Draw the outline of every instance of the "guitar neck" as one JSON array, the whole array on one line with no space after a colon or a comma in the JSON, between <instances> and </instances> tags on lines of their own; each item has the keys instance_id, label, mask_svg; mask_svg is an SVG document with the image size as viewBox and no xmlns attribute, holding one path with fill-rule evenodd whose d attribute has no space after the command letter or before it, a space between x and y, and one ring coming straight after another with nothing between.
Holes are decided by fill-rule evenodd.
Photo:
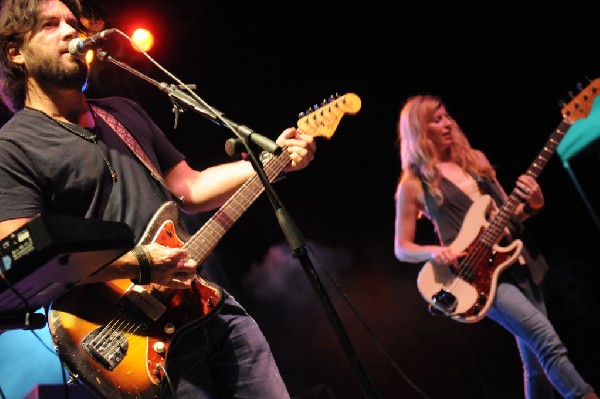
<instances>
[{"instance_id":1,"label":"guitar neck","mask_svg":"<svg viewBox=\"0 0 600 399\"><path fill-rule=\"evenodd\" d=\"M184 245L191 257L199 263L203 262L214 249L220 240L229 229L241 216L260 195L265 189L263 184L256 171L225 203L222 207L217 210L213 215ZM264 162L263 168L268 178L271 182L279 175L290 161L289 153L284 146L278 156L273 155Z\"/></svg>"},{"instance_id":2,"label":"guitar neck","mask_svg":"<svg viewBox=\"0 0 600 399\"><path fill-rule=\"evenodd\" d=\"M202 263L214 249L219 241L230 228L259 196L265 188L259 174L255 172L224 204L183 246L197 263ZM320 107L315 106L313 111L307 114L303 113L297 123L298 130L313 137L320 136L330 138L336 130L342 116L348 113L355 114L361 109L361 99L355 93L347 93L342 96L332 97ZM280 154L269 157L263 164L263 169L269 181L273 182L291 160L287 148L283 147Z\"/></svg>"},{"instance_id":3,"label":"guitar neck","mask_svg":"<svg viewBox=\"0 0 600 399\"><path fill-rule=\"evenodd\" d=\"M490 246L497 242L503 234L508 222L515 213L517 206L522 202L514 187L507 200L500 209L494 216L482 238L483 241ZM557 147L567 132L572 123L562 120L558 127L557 127L535 159L525 173L537 179L543 170L549 160L556 150Z\"/></svg>"}]
</instances>

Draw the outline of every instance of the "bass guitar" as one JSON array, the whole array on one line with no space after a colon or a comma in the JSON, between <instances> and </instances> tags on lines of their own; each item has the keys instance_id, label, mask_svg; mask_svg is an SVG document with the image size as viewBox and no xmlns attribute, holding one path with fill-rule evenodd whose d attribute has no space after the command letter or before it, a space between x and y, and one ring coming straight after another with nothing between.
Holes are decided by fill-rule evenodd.
<instances>
[{"instance_id":1,"label":"bass guitar","mask_svg":"<svg viewBox=\"0 0 600 399\"><path fill-rule=\"evenodd\" d=\"M448 267L442 267L431 261L424 264L417 277L417 287L423 298L427 301L432 312L444 315L459 322L470 323L477 322L484 318L494 300L498 278L502 271L514 263L521 253L523 242L517 238L504 247L498 244L505 236L506 228L517 207L522 201L514 188L507 200L497 212L490 212L493 202L489 195L483 195L475 201L468 210L457 237L449 246L454 252L463 254L457 263ZM591 82L565 105L561 109L563 119L525 173L537 179L551 156L571 125L579 119L587 116L600 87L600 78Z\"/></svg>"},{"instance_id":2,"label":"bass guitar","mask_svg":"<svg viewBox=\"0 0 600 399\"><path fill-rule=\"evenodd\" d=\"M159 396L166 380L165 365L171 342L187 326L205 321L218 312L223 296L221 287L198 276L192 282L191 288L183 290L166 288L155 284L135 285L128 279L77 286L58 297L51 304L48 320L52 340L59 356L74 378L80 380L103 398L154 398ZM178 205L172 201L165 202L155 213L148 224L139 244L158 243L172 248L184 247L191 258L202 264L210 254L227 231L259 196L265 188L255 172L195 234L189 237L182 225ZM362 103L356 94L348 93L342 96L332 97L320 107L315 106L310 112L302 114L296 125L299 130L314 137L322 136L330 139L344 114L357 114ZM273 181L290 161L289 153L284 147L278 155L273 155L263 162L263 168L269 180Z\"/></svg>"}]
</instances>

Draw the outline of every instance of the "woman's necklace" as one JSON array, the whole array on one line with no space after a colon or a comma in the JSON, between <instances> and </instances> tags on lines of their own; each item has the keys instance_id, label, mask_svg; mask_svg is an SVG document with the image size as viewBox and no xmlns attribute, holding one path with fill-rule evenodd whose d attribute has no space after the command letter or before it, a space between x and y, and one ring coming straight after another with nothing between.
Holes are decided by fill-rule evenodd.
<instances>
[{"instance_id":1,"label":"woman's necklace","mask_svg":"<svg viewBox=\"0 0 600 399\"><path fill-rule=\"evenodd\" d=\"M69 132L89 142L93 143L96 147L108 169L112 178L113 182L117 182L118 178L116 171L109 161L107 157L102 151L98 144L96 134L86 135L72 128L63 122L53 117L44 111L34 108L25 105L25 108L38 112L50 119Z\"/></svg>"}]
</instances>

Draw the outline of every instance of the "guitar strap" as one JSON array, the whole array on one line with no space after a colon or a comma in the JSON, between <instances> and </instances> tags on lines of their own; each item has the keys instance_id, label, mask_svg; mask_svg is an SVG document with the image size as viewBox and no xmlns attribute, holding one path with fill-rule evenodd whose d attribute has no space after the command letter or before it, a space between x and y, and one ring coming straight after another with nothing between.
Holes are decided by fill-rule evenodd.
<instances>
[{"instance_id":1,"label":"guitar strap","mask_svg":"<svg viewBox=\"0 0 600 399\"><path fill-rule=\"evenodd\" d=\"M138 143L128 130L110 113L94 105L90 105L93 112L104 120L107 124L125 143L136 156L146 167L150 172L151 175L173 198L177 199L181 206L183 199L176 196L164 181L161 174L150 160Z\"/></svg>"}]
</instances>

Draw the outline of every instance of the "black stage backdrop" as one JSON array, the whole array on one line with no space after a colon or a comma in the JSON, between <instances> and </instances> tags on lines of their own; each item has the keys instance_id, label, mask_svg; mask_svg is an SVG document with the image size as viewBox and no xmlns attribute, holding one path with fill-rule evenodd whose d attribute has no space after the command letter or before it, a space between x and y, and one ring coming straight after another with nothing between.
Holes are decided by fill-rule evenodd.
<instances>
[{"instance_id":1,"label":"black stage backdrop","mask_svg":"<svg viewBox=\"0 0 600 399\"><path fill-rule=\"evenodd\" d=\"M487 319L475 324L464 324L430 315L415 286L420 265L400 264L393 255L394 193L399 172L395 130L399 110L407 96L420 93L440 94L475 146L487 153L507 191L529 166L561 120L560 102L600 74L598 26L586 9L496 5L427 5L415 2L393 5L374 2L364 5L287 2L277 5L220 1L87 1L98 17L127 33L135 21L148 20L156 33L156 46L150 53L155 60L185 83L194 84L201 98L233 120L273 139L285 128L296 124L297 114L335 94L355 93L363 100L359 114L344 116L332 139L318 138L317 157L310 167L277 183L274 188L302 233L317 272L373 385L380 398L522 398L521 368L514 338ZM265 331L293 398L363 398L361 382L305 272L292 255L267 197L263 195L231 228L204 267L245 305ZM580 372L600 389L598 331L598 261L592 251L598 246L598 227L558 156L552 157L539 179L546 196L546 209L527 223L552 266L544 285L551 318ZM232 133L191 110L180 115L176 131L169 98L156 87L105 61L94 66L89 95L124 95L139 101L197 168L229 160L223 146ZM594 179L600 165L597 145L573 160L573 167L596 213L600 210ZM173 82L146 59L133 53L117 35L106 43L109 53L160 82ZM431 226L423 219L418 232L423 240L434 240ZM199 228L211 213L188 219L191 229Z\"/></svg>"}]
</instances>

